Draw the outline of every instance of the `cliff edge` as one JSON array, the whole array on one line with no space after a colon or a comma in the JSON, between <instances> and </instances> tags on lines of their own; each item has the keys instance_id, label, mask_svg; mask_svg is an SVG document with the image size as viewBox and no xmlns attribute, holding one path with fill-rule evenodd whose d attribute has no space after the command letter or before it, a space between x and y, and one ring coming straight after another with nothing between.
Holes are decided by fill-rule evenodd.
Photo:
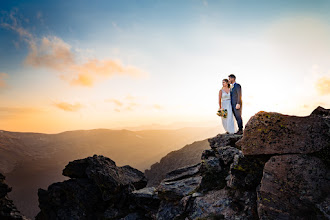
<instances>
[{"instance_id":1,"label":"cliff edge","mask_svg":"<svg viewBox=\"0 0 330 220\"><path fill-rule=\"evenodd\" d=\"M157 187L146 187L147 182L143 173L129 166L117 167L115 162L105 157L96 155L83 159L70 162L63 171L63 175L70 176L70 180L50 185L47 190L39 189L39 206L41 210L36 219L164 219L300 219L330 219L330 153L330 110L319 107L306 117L291 116L270 112L259 112L250 119L246 125L243 135L231 135L221 134L209 139L210 149L204 150L202 154L201 161L193 165L180 168L167 173L165 177Z\"/></svg>"}]
</instances>

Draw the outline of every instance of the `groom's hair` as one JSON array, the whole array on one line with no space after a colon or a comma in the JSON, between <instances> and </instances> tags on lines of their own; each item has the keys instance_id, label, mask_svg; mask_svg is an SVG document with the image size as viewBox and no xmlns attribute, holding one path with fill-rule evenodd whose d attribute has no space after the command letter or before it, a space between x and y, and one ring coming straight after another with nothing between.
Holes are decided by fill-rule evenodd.
<instances>
[{"instance_id":1,"label":"groom's hair","mask_svg":"<svg viewBox=\"0 0 330 220\"><path fill-rule=\"evenodd\" d=\"M236 79L236 76L234 74L230 74L228 77Z\"/></svg>"}]
</instances>

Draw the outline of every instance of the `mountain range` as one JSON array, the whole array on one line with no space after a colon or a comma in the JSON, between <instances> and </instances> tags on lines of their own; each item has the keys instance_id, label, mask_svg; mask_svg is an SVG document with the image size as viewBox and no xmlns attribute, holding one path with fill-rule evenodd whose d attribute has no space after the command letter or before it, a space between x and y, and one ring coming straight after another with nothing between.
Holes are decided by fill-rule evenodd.
<instances>
[{"instance_id":1,"label":"mountain range","mask_svg":"<svg viewBox=\"0 0 330 220\"><path fill-rule=\"evenodd\" d=\"M169 152L180 149L187 144L200 140L219 133L220 127L218 127L199 127L168 130L163 129L157 130L148 130L132 131L124 129L120 130L101 129L68 131L56 134L49 134L26 132L13 132L0 130L0 171L6 176L6 180L13 189L8 195L12 199L19 210L26 216L31 218L35 216L39 209L38 206L37 189L46 187L51 183L68 179L62 175L62 169L68 162L78 158L83 158L95 154L101 154L115 159L118 165L130 165L142 171L149 168L153 164L157 162Z\"/></svg>"}]
</instances>

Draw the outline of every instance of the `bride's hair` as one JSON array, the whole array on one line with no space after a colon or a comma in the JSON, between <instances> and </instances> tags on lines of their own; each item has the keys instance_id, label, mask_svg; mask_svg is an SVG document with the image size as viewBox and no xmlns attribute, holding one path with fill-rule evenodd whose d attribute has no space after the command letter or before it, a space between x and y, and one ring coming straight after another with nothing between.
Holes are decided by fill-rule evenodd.
<instances>
[{"instance_id":1,"label":"bride's hair","mask_svg":"<svg viewBox=\"0 0 330 220\"><path fill-rule=\"evenodd\" d=\"M223 82L224 80L227 84L229 89L230 87L229 80L227 79L223 79Z\"/></svg>"}]
</instances>

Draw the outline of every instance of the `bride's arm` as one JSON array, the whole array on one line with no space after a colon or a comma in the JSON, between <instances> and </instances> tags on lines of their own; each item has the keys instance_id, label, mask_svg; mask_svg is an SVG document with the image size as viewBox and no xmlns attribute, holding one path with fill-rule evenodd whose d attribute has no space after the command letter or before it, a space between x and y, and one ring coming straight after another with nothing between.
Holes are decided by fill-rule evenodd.
<instances>
[{"instance_id":1,"label":"bride's arm","mask_svg":"<svg viewBox=\"0 0 330 220\"><path fill-rule=\"evenodd\" d=\"M222 106L221 105L222 90L220 88L219 95L219 108L220 110Z\"/></svg>"}]
</instances>

